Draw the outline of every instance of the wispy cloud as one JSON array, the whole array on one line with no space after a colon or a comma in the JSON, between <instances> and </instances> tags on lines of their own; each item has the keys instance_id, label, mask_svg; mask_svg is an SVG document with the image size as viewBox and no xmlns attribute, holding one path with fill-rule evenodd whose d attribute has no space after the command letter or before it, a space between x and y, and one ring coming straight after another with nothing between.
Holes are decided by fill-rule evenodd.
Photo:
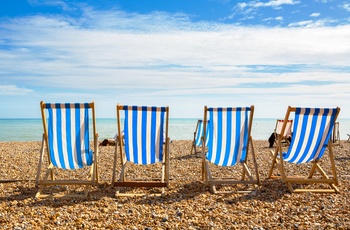
<instances>
[{"instance_id":1,"label":"wispy cloud","mask_svg":"<svg viewBox=\"0 0 350 230\"><path fill-rule=\"evenodd\" d=\"M27 94L33 92L31 89L23 88L19 87L15 85L0 85L0 95L9 95L7 96L22 95Z\"/></svg>"},{"instance_id":2,"label":"wispy cloud","mask_svg":"<svg viewBox=\"0 0 350 230\"><path fill-rule=\"evenodd\" d=\"M239 2L233 7L232 12L227 18L229 20L241 23L246 25L273 26L285 27L286 26L313 26L311 27L320 26L333 26L349 24L349 17L344 14L344 10L349 11L350 6L347 2L340 4L335 4L334 1L328 1L316 0L303 2L294 0L272 0L268 1L257 1ZM309 12L314 9L327 9L323 12ZM280 16L283 16L283 20L271 20ZM313 19L317 18L317 21L310 20L311 17Z\"/></svg>"},{"instance_id":3,"label":"wispy cloud","mask_svg":"<svg viewBox=\"0 0 350 230\"><path fill-rule=\"evenodd\" d=\"M254 103L266 106L266 101L281 100L284 107L285 103L298 104L313 104L317 96L329 98L321 101L334 105L331 98L338 97L340 103L349 103L344 99L350 96L349 45L350 25L332 27L312 26L316 21L299 22L286 28L250 27L207 22L191 22L186 15L155 12L151 14L131 14L121 11L97 11L91 8L81 8L83 17L73 18L66 16L33 16L0 21L0 55L1 77L4 85L0 87L0 94L5 95L30 93L45 100L52 100L59 98L65 101L78 100L94 100L112 107L116 102L142 104L170 104L176 108L187 108L193 111L207 103L227 105L237 102L241 105ZM297 1L269 1L269 5L297 4ZM115 111L111 108L111 114L107 114L113 116ZM282 16L273 20L283 20ZM260 116L266 115L261 112Z\"/></svg>"},{"instance_id":4,"label":"wispy cloud","mask_svg":"<svg viewBox=\"0 0 350 230\"><path fill-rule=\"evenodd\" d=\"M252 8L269 7L275 8L279 9L282 5L291 5L300 4L300 1L290 0L271 0L267 2L253 1L251 1L247 3L238 3L237 6L239 8L242 10L246 10L251 11Z\"/></svg>"},{"instance_id":5,"label":"wispy cloud","mask_svg":"<svg viewBox=\"0 0 350 230\"><path fill-rule=\"evenodd\" d=\"M261 2L251 2L247 4L252 6L256 8L261 7L269 7L278 8L283 5L293 5L301 3L299 2L301 1L289 0L270 0L270 1L265 3Z\"/></svg>"},{"instance_id":6,"label":"wispy cloud","mask_svg":"<svg viewBox=\"0 0 350 230\"><path fill-rule=\"evenodd\" d=\"M261 16L261 10L268 8L269 8L277 12L283 9L284 6L291 6L300 4L300 1L290 0L269 0L271 1L264 2L258 1L240 2L236 4L232 11L233 13L226 18L230 19L239 18L238 20L241 21L264 21L269 23L274 18L276 22L280 22L282 18L280 15L276 15L275 17L271 17L265 18ZM243 15L243 17L242 17L238 15Z\"/></svg>"},{"instance_id":7,"label":"wispy cloud","mask_svg":"<svg viewBox=\"0 0 350 230\"><path fill-rule=\"evenodd\" d=\"M293 22L288 24L288 27L301 27L310 28L314 28L319 27L317 28L330 27L334 24L338 22L337 21L329 18L324 18L326 19L313 20L309 20L299 21Z\"/></svg>"},{"instance_id":8,"label":"wispy cloud","mask_svg":"<svg viewBox=\"0 0 350 230\"><path fill-rule=\"evenodd\" d=\"M49 6L56 6L62 8L64 10L71 10L76 9L69 5L64 1L60 0L28 0L29 4L33 5L34 6L42 5Z\"/></svg>"},{"instance_id":9,"label":"wispy cloud","mask_svg":"<svg viewBox=\"0 0 350 230\"><path fill-rule=\"evenodd\" d=\"M343 8L348 11L350 11L350 3L345 3L342 5L342 9Z\"/></svg>"},{"instance_id":10,"label":"wispy cloud","mask_svg":"<svg viewBox=\"0 0 350 230\"><path fill-rule=\"evenodd\" d=\"M310 17L319 17L320 15L320 13L314 13L310 14Z\"/></svg>"}]
</instances>

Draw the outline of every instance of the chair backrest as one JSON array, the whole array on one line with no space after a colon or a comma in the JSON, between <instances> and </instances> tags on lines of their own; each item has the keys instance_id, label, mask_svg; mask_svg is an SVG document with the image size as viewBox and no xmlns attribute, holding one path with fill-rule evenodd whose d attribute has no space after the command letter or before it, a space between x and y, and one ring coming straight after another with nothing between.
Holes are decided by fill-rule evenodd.
<instances>
[{"instance_id":1,"label":"chair backrest","mask_svg":"<svg viewBox=\"0 0 350 230\"><path fill-rule=\"evenodd\" d=\"M196 147L197 146L201 146L202 144L202 139L201 139L203 135L204 126L203 124L203 120L198 120L197 125L195 140ZM207 141L209 140L208 137L208 130L207 128L206 137L206 143L205 143L207 146ZM208 119L207 124L208 126L209 121Z\"/></svg>"},{"instance_id":2,"label":"chair backrest","mask_svg":"<svg viewBox=\"0 0 350 230\"><path fill-rule=\"evenodd\" d=\"M163 161L163 138L164 134L166 140L168 136L168 107L158 107L136 106L117 105L118 127L119 131L121 130L120 123L120 110L124 110L124 141L126 160L138 164L152 164L158 162Z\"/></svg>"},{"instance_id":3,"label":"chair backrest","mask_svg":"<svg viewBox=\"0 0 350 230\"><path fill-rule=\"evenodd\" d=\"M93 153L90 149L89 128L89 109L92 109L93 119L93 132L95 133L94 103L42 103L41 108L45 135L51 163L56 167L64 169L77 169L86 166L90 166L93 162ZM47 111L48 116L47 120L45 111Z\"/></svg>"},{"instance_id":4,"label":"chair backrest","mask_svg":"<svg viewBox=\"0 0 350 230\"><path fill-rule=\"evenodd\" d=\"M318 160L322 157L327 146L331 135L334 124L340 110L339 108L290 108L290 112L295 112L295 116L293 130L293 138L287 153L284 153L283 158L286 161L293 163L299 164L308 162ZM289 110L286 116L289 116Z\"/></svg>"},{"instance_id":5,"label":"chair backrest","mask_svg":"<svg viewBox=\"0 0 350 230\"><path fill-rule=\"evenodd\" d=\"M205 107L205 121L206 119L206 113L209 112L209 119L210 121L207 128L209 133L208 150L206 157L209 161L217 165L224 166L232 166L240 162L245 162L247 154L253 116L254 106L249 107L225 108L209 108Z\"/></svg>"},{"instance_id":6,"label":"chair backrest","mask_svg":"<svg viewBox=\"0 0 350 230\"><path fill-rule=\"evenodd\" d=\"M291 130L293 122L293 120L288 120L286 126L284 133L282 137L287 137L291 135ZM276 129L276 134L279 135L281 134L284 121L285 120L277 120Z\"/></svg>"}]
</instances>

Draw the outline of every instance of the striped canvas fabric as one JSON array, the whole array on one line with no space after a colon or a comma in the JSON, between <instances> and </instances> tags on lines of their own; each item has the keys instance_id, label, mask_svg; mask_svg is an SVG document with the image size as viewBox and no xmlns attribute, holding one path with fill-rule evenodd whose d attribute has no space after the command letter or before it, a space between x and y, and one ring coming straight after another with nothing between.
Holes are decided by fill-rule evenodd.
<instances>
[{"instance_id":1,"label":"striped canvas fabric","mask_svg":"<svg viewBox=\"0 0 350 230\"><path fill-rule=\"evenodd\" d=\"M124 126L125 150L126 158L127 160L136 164L152 164L163 160L163 150L164 122L164 118L166 110L166 107L124 106L125 113Z\"/></svg>"},{"instance_id":2,"label":"striped canvas fabric","mask_svg":"<svg viewBox=\"0 0 350 230\"><path fill-rule=\"evenodd\" d=\"M246 158L248 147L249 130L248 129L250 107L241 107L237 108L208 108L210 121L208 126L209 132L208 152L206 156L209 161L217 165L224 166L233 166L239 162L243 162Z\"/></svg>"},{"instance_id":3,"label":"striped canvas fabric","mask_svg":"<svg viewBox=\"0 0 350 230\"><path fill-rule=\"evenodd\" d=\"M77 103L73 104L64 103L66 104L44 104L48 112L48 142L51 162L55 166L64 169L76 169L91 165L93 160L93 154L89 147L89 107L88 103L80 104Z\"/></svg>"},{"instance_id":4,"label":"striped canvas fabric","mask_svg":"<svg viewBox=\"0 0 350 230\"><path fill-rule=\"evenodd\" d=\"M203 125L203 120L199 120L198 125L196 136L195 142L196 146L201 146L202 144L201 138L203 134L204 124ZM206 146L208 143L208 132L209 134L208 130L210 129L207 129L206 135L205 140L206 138ZM209 121L206 122L209 123ZM208 127L208 124L207 125Z\"/></svg>"},{"instance_id":5,"label":"striped canvas fabric","mask_svg":"<svg viewBox=\"0 0 350 230\"><path fill-rule=\"evenodd\" d=\"M299 164L308 162L320 159L323 155L326 148L331 135L335 120L335 117L337 112L337 108L331 109L305 108L296 108L293 130L293 139L288 151L283 153L283 160L293 163Z\"/></svg>"}]
</instances>

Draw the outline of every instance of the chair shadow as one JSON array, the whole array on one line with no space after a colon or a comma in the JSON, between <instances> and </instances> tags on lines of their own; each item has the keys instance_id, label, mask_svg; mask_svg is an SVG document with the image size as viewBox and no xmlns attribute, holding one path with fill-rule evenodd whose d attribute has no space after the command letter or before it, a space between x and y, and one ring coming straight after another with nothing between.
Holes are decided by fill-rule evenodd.
<instances>
[{"instance_id":1,"label":"chair shadow","mask_svg":"<svg viewBox=\"0 0 350 230\"><path fill-rule=\"evenodd\" d=\"M23 185L17 185L15 191L15 193L13 192L12 191L10 196L0 197L0 201L12 201L16 200L17 201L21 201L26 200L26 199L35 197L36 191L37 193L37 188L33 187L35 186L27 187ZM21 183L18 181L14 182L7 182L10 183Z\"/></svg>"},{"instance_id":2,"label":"chair shadow","mask_svg":"<svg viewBox=\"0 0 350 230\"><path fill-rule=\"evenodd\" d=\"M179 156L172 159L183 160L194 159L201 158L201 155L199 154L186 154L188 155Z\"/></svg>"},{"instance_id":3,"label":"chair shadow","mask_svg":"<svg viewBox=\"0 0 350 230\"><path fill-rule=\"evenodd\" d=\"M222 194L211 194L207 185L201 181L195 181L183 184L178 187L169 188L166 192L165 196L145 196L139 197L134 200L136 204L150 204L173 203L180 202L183 200L192 200L202 195L215 196L222 199L218 199L218 202L224 202L230 204L235 204L243 201L252 200L258 200L266 202L274 202L282 198L284 195L290 193L285 184L279 180L265 179L255 194L252 193L232 195L236 193ZM25 205L32 207L41 206L61 207L64 206L71 206L80 203L92 201L97 201L109 197L115 198L116 188L107 183L101 183L98 185L92 186L89 190L88 196L83 198L55 198L39 199L35 198L37 189L34 185L30 186L19 185L15 188L16 193L12 192L10 196L0 197L0 201L21 201L32 198L32 200ZM129 198L125 199L121 199L117 202L123 203L124 202L130 202Z\"/></svg>"},{"instance_id":4,"label":"chair shadow","mask_svg":"<svg viewBox=\"0 0 350 230\"><path fill-rule=\"evenodd\" d=\"M164 203L174 203L179 202L183 200L191 200L199 196L208 192L208 188L203 182L199 181L195 181L185 184L184 185L178 188L174 188L169 191L167 191L165 196L144 196L144 199L139 199L141 200L136 201L136 203L141 204Z\"/></svg>"},{"instance_id":5,"label":"chair shadow","mask_svg":"<svg viewBox=\"0 0 350 230\"><path fill-rule=\"evenodd\" d=\"M102 199L105 197L114 197L115 193L115 188L111 186L111 185L107 183L102 183L104 184L95 185L90 188L87 197L78 197L70 198L66 197L56 198L47 198L39 199L35 197L38 190L34 185L34 184L28 187L21 185L16 186L15 192L11 192L11 195L7 196L0 197L0 202L5 201L23 201L27 199L33 199L25 205L32 207L41 206L49 206L54 207L69 206L74 205L78 203L82 203L92 201L97 201ZM66 190L63 187L60 191L61 192Z\"/></svg>"},{"instance_id":6,"label":"chair shadow","mask_svg":"<svg viewBox=\"0 0 350 230\"><path fill-rule=\"evenodd\" d=\"M335 157L334 159L338 161L345 161L343 160L348 161L350 160L350 157Z\"/></svg>"},{"instance_id":7,"label":"chair shadow","mask_svg":"<svg viewBox=\"0 0 350 230\"><path fill-rule=\"evenodd\" d=\"M286 187L281 181L277 180L266 179L260 182L263 183L258 188L256 193L250 193L244 194L240 196L239 195L234 197L235 198L231 198L224 200L225 203L232 204L236 204L249 200L258 200L264 202L273 203L276 201L281 199L284 195L289 193L288 189Z\"/></svg>"},{"instance_id":8,"label":"chair shadow","mask_svg":"<svg viewBox=\"0 0 350 230\"><path fill-rule=\"evenodd\" d=\"M218 199L217 198L218 202L223 202L229 204L234 204L249 200L259 200L259 201L272 203L281 199L285 195L290 193L286 186L279 180L265 179L259 187L256 192L241 194L236 193L214 194L210 193L209 187L204 182L200 181L191 182L183 185L183 186L173 190L168 193L163 197L151 197L145 196L144 199L140 199L135 203L142 204L167 203L171 203L180 202L183 200L192 200L204 194L208 196L215 196L222 199Z\"/></svg>"}]
</instances>

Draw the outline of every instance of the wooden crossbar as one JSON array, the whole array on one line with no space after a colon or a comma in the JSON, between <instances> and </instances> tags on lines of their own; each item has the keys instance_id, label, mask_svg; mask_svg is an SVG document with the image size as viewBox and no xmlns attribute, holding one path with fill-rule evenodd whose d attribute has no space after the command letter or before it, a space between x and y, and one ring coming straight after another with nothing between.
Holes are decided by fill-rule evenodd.
<instances>
[{"instance_id":1,"label":"wooden crossbar","mask_svg":"<svg viewBox=\"0 0 350 230\"><path fill-rule=\"evenodd\" d=\"M288 178L288 176L285 180L286 183L292 182L293 183L304 184L321 183L334 183L334 180L332 179L322 179L306 178Z\"/></svg>"},{"instance_id":2,"label":"wooden crossbar","mask_svg":"<svg viewBox=\"0 0 350 230\"><path fill-rule=\"evenodd\" d=\"M332 189L294 189L293 192L298 193L308 192L321 193L334 193L338 192Z\"/></svg>"},{"instance_id":3,"label":"wooden crossbar","mask_svg":"<svg viewBox=\"0 0 350 230\"><path fill-rule=\"evenodd\" d=\"M93 181L89 180L56 180L50 181L52 180L48 180L40 182L39 181L38 185L93 185L94 183Z\"/></svg>"},{"instance_id":4,"label":"wooden crossbar","mask_svg":"<svg viewBox=\"0 0 350 230\"><path fill-rule=\"evenodd\" d=\"M245 181L230 180L220 179L212 178L212 180L208 182L209 184L213 185L234 184L257 184L258 182L257 180Z\"/></svg>"},{"instance_id":5,"label":"wooden crossbar","mask_svg":"<svg viewBox=\"0 0 350 230\"><path fill-rule=\"evenodd\" d=\"M167 187L168 185L167 183L163 182L144 181L125 181L123 182L113 182L114 186L119 187Z\"/></svg>"}]
</instances>

